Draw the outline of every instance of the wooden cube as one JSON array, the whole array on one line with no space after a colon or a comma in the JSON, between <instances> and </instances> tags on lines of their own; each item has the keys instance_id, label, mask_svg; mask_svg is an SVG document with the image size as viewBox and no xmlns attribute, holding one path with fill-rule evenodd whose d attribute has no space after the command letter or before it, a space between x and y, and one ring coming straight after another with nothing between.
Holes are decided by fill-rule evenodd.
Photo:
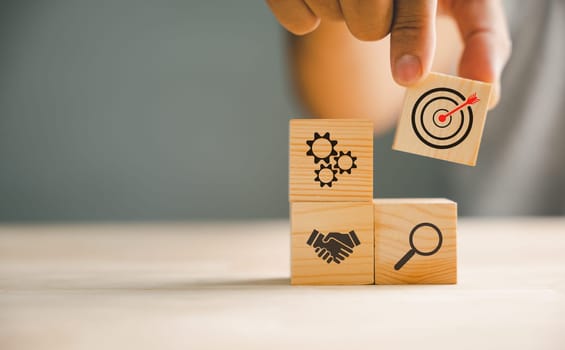
<instances>
[{"instance_id":1,"label":"wooden cube","mask_svg":"<svg viewBox=\"0 0 565 350\"><path fill-rule=\"evenodd\" d=\"M316 284L337 285L372 284L374 280L373 206L371 201L367 202L297 202L291 203L291 284L298 285L312 285Z\"/></svg>"},{"instance_id":2,"label":"wooden cube","mask_svg":"<svg viewBox=\"0 0 565 350\"><path fill-rule=\"evenodd\" d=\"M457 203L446 199L374 199L375 284L457 284L456 226L457 222Z\"/></svg>"},{"instance_id":3,"label":"wooden cube","mask_svg":"<svg viewBox=\"0 0 565 350\"><path fill-rule=\"evenodd\" d=\"M363 120L307 119L295 119L290 122L289 198L291 202L300 201L334 201L338 202L355 201L371 201L373 193L373 126L371 121Z\"/></svg>"},{"instance_id":4,"label":"wooden cube","mask_svg":"<svg viewBox=\"0 0 565 350\"><path fill-rule=\"evenodd\" d=\"M403 109L398 125L393 145L393 149L468 165L475 166L484 126L492 88L491 84L431 72L423 81L414 86L407 89Z\"/></svg>"}]
</instances>

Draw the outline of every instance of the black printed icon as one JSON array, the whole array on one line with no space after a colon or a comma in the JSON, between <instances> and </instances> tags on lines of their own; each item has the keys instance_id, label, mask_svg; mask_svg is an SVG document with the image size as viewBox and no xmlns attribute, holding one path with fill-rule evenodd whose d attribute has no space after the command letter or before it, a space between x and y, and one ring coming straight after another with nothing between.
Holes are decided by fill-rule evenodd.
<instances>
[{"instance_id":1,"label":"black printed icon","mask_svg":"<svg viewBox=\"0 0 565 350\"><path fill-rule=\"evenodd\" d=\"M326 186L331 188L333 183L339 180L336 175L346 173L351 174L352 169L358 168L356 162L357 158L351 154L351 151L339 151L339 156L336 147L338 140L332 140L328 131L322 135L315 131L313 140L307 140L306 144L310 147L306 153L307 156L312 156L315 164L322 162L317 169L314 170L315 175L314 179L322 188ZM333 156L333 164L330 162Z\"/></svg>"},{"instance_id":2,"label":"black printed icon","mask_svg":"<svg viewBox=\"0 0 565 350\"><path fill-rule=\"evenodd\" d=\"M332 262L339 264L353 253L353 248L361 244L355 232L352 230L348 233L331 232L325 235L314 229L307 242L308 245L313 247L318 256L329 264Z\"/></svg>"},{"instance_id":3,"label":"black printed icon","mask_svg":"<svg viewBox=\"0 0 565 350\"><path fill-rule=\"evenodd\" d=\"M438 252L442 246L443 238L441 230L435 225L431 223L424 222L417 225L411 230L409 237L409 242L411 249L395 264L394 269L399 270L416 254L423 256L430 256ZM437 244L433 249L428 251L417 248L414 243L414 236L417 231L426 227L432 229L437 234L438 238Z\"/></svg>"},{"instance_id":4,"label":"black printed icon","mask_svg":"<svg viewBox=\"0 0 565 350\"><path fill-rule=\"evenodd\" d=\"M338 170L339 168L339 173L341 174L345 172L351 175L351 171L353 168L357 168L355 161L357 160L357 157L353 157L351 154L351 151L346 152L340 151L339 156L335 157L334 156L335 166Z\"/></svg>"},{"instance_id":5,"label":"black printed icon","mask_svg":"<svg viewBox=\"0 0 565 350\"><path fill-rule=\"evenodd\" d=\"M331 140L329 132L327 132L322 136L316 132L313 140L309 140L306 142L309 147L309 149L306 154L314 157L314 163L317 164L321 161L328 163L330 162L330 157L338 154L337 153L334 147L336 146L338 142L334 140Z\"/></svg>"},{"instance_id":6,"label":"black printed icon","mask_svg":"<svg viewBox=\"0 0 565 350\"><path fill-rule=\"evenodd\" d=\"M332 183L338 180L336 176L337 172L337 170L332 169L331 165L327 165L321 164L320 169L316 170L315 171L316 176L314 180L320 183L320 187L324 187L326 184L328 187L332 187Z\"/></svg>"},{"instance_id":7,"label":"black printed icon","mask_svg":"<svg viewBox=\"0 0 565 350\"><path fill-rule=\"evenodd\" d=\"M414 105L411 115L412 128L418 138L425 144L430 147L438 149L446 149L454 147L458 145L464 141L472 130L473 122L473 112L471 106L480 101L476 94L472 94L466 98L463 94L456 90L449 88L442 87L429 90L420 96Z\"/></svg>"}]
</instances>

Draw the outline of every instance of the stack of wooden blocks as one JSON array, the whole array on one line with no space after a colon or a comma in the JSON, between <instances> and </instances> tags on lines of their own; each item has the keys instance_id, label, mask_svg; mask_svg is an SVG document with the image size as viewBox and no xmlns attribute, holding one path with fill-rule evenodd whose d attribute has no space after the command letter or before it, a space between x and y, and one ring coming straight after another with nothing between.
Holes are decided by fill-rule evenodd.
<instances>
[{"instance_id":1,"label":"stack of wooden blocks","mask_svg":"<svg viewBox=\"0 0 565 350\"><path fill-rule=\"evenodd\" d=\"M457 282L457 203L447 199L373 199L373 124L367 120L293 119L290 124L290 165L289 192L291 224L291 284L453 284ZM404 107L393 148L470 165L475 164L485 119L491 85L432 73L425 81L407 91Z\"/></svg>"}]
</instances>

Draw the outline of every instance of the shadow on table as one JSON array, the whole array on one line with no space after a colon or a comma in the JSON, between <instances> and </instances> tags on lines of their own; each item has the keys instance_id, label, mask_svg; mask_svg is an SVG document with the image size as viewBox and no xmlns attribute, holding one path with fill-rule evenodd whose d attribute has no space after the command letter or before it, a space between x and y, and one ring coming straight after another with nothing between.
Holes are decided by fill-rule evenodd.
<instances>
[{"instance_id":1,"label":"shadow on table","mask_svg":"<svg viewBox=\"0 0 565 350\"><path fill-rule=\"evenodd\" d=\"M364 289L368 287L374 287L374 285L361 285L341 286L337 285L319 286L304 285L291 287L290 278L286 277L257 278L235 277L233 278L213 279L161 280L145 281L110 280L112 281L63 279L40 281L36 283L22 283L8 286L0 284L0 289L11 290L48 290L67 291L114 292L118 291L127 292L183 292L200 291L253 290L292 288L299 290L303 288L315 288L319 290L328 290L341 289L348 287L359 289ZM414 286L404 285L395 286L378 286L379 292L395 292L401 289L410 289ZM421 291L428 288L436 289L442 286L420 285L417 290ZM449 284L445 288L453 288Z\"/></svg>"},{"instance_id":2,"label":"shadow on table","mask_svg":"<svg viewBox=\"0 0 565 350\"><path fill-rule=\"evenodd\" d=\"M208 280L192 281L184 283L181 282L165 284L151 288L146 288L153 290L171 291L213 289L230 289L235 288L239 289L267 287L271 287L290 286L290 278L252 278L251 279L245 278L236 279L216 280Z\"/></svg>"}]
</instances>

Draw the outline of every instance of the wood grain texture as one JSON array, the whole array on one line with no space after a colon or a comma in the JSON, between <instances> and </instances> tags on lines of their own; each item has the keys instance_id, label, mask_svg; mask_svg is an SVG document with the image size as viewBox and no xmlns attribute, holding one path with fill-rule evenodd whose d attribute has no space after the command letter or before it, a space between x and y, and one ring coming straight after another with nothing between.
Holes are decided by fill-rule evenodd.
<instances>
[{"instance_id":1,"label":"wood grain texture","mask_svg":"<svg viewBox=\"0 0 565 350\"><path fill-rule=\"evenodd\" d=\"M426 348L437 350L469 349L562 350L565 339L565 218L460 218L458 225L459 280L457 285L289 286L290 235L288 220L266 221L100 224L68 224L0 225L0 350L85 350L116 349L155 350L218 349L275 350L323 348L329 350L374 348L377 339L379 349L412 350Z\"/></svg>"},{"instance_id":2,"label":"wood grain texture","mask_svg":"<svg viewBox=\"0 0 565 350\"><path fill-rule=\"evenodd\" d=\"M327 119L292 119L290 123L289 198L290 202L301 201L335 201L339 202L352 201L371 201L373 194L373 126L371 121L349 119L345 120ZM334 154L316 162L314 155L306 155L312 147L306 143L315 139L315 132L322 136L329 132L329 139L338 142L333 148ZM312 146L315 155L323 157L331 153L331 147L326 140L320 139ZM350 156L355 157L355 168L349 169L352 160L346 156L341 159L340 167L351 172L341 171L336 164L341 153L351 152ZM333 170L323 169L320 174L321 181L326 183L331 182L331 187L315 180L319 176L314 172L323 167L331 166ZM335 175L336 181L331 181L332 170L336 172Z\"/></svg>"},{"instance_id":3,"label":"wood grain texture","mask_svg":"<svg viewBox=\"0 0 565 350\"><path fill-rule=\"evenodd\" d=\"M374 199L375 266L375 284L457 284L457 243L456 239L457 223L457 203L446 199ZM413 246L421 252L426 253L431 253L439 246L437 252L428 256L423 255L416 252L399 270L395 269L395 265L409 252L413 249L410 244L410 232L420 224L426 224L416 228L413 237ZM442 241L440 246L439 236L432 226L427 224L433 224L439 229Z\"/></svg>"},{"instance_id":4,"label":"wood grain texture","mask_svg":"<svg viewBox=\"0 0 565 350\"><path fill-rule=\"evenodd\" d=\"M490 84L437 73L431 73L424 80L411 88L407 89L402 112L398 125L392 149L473 166L476 164L486 118L487 109L492 88ZM464 104L467 99L475 93L480 100L457 111L453 115L442 120L440 116L449 112Z\"/></svg>"},{"instance_id":5,"label":"wood grain texture","mask_svg":"<svg viewBox=\"0 0 565 350\"><path fill-rule=\"evenodd\" d=\"M373 249L373 207L371 202L296 202L291 204L291 284L370 284L374 282L373 262L374 258ZM351 254L338 264L334 262L329 263L319 257L315 250L315 245L306 244L315 229L326 236L333 232L347 233L354 231L360 244L354 247Z\"/></svg>"}]
</instances>

